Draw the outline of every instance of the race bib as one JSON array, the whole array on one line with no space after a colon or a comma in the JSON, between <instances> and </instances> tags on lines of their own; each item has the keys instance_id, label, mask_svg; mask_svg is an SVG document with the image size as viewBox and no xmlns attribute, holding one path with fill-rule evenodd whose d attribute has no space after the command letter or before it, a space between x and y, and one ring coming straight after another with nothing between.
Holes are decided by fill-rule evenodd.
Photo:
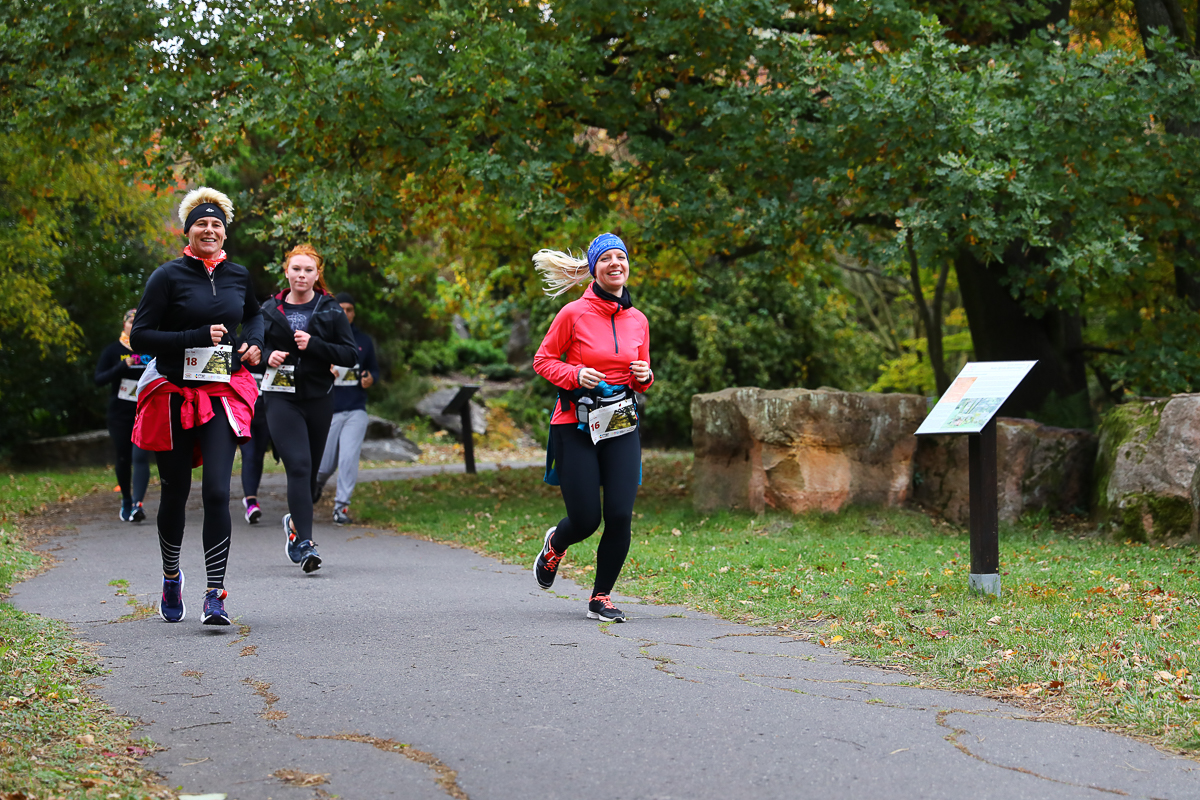
<instances>
[{"instance_id":1,"label":"race bib","mask_svg":"<svg viewBox=\"0 0 1200 800\"><path fill-rule=\"evenodd\" d=\"M634 398L629 398L620 402L605 406L601 406L591 411L588 417L588 423L589 433L594 444L605 439L612 438L630 433L637 429L638 421Z\"/></svg>"},{"instance_id":2,"label":"race bib","mask_svg":"<svg viewBox=\"0 0 1200 800\"><path fill-rule=\"evenodd\" d=\"M126 378L120 380L117 395L118 399L127 401L136 402L138 393L138 380Z\"/></svg>"},{"instance_id":3,"label":"race bib","mask_svg":"<svg viewBox=\"0 0 1200 800\"><path fill-rule=\"evenodd\" d=\"M356 387L359 385L360 371L360 365L356 364L352 367L345 367L334 365L335 377L333 385L336 387Z\"/></svg>"},{"instance_id":4,"label":"race bib","mask_svg":"<svg viewBox=\"0 0 1200 800\"><path fill-rule=\"evenodd\" d=\"M263 377L260 392L274 392L295 393L296 389L295 382L295 365L282 365L278 368L268 367Z\"/></svg>"},{"instance_id":5,"label":"race bib","mask_svg":"<svg viewBox=\"0 0 1200 800\"><path fill-rule=\"evenodd\" d=\"M217 345L212 347L188 348L184 350L184 380L229 383L234 369L232 345Z\"/></svg>"}]
</instances>

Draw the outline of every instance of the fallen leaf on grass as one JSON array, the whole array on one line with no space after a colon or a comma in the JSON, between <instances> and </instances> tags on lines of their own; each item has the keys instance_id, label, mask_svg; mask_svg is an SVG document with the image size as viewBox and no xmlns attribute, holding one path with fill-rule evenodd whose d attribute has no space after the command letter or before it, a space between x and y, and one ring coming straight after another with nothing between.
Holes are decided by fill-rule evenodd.
<instances>
[{"instance_id":1,"label":"fallen leaf on grass","mask_svg":"<svg viewBox=\"0 0 1200 800\"><path fill-rule=\"evenodd\" d=\"M673 528L672 531L672 535L675 536L682 536L682 531L681 531L677 528Z\"/></svg>"},{"instance_id":2,"label":"fallen leaf on grass","mask_svg":"<svg viewBox=\"0 0 1200 800\"><path fill-rule=\"evenodd\" d=\"M994 616L987 621L987 625L994 626L999 624L1002 622L1002 618L998 616Z\"/></svg>"},{"instance_id":3,"label":"fallen leaf on grass","mask_svg":"<svg viewBox=\"0 0 1200 800\"><path fill-rule=\"evenodd\" d=\"M272 774L274 777L287 784L295 786L318 786L327 783L328 773L324 774L312 774L290 769L280 769Z\"/></svg>"}]
</instances>

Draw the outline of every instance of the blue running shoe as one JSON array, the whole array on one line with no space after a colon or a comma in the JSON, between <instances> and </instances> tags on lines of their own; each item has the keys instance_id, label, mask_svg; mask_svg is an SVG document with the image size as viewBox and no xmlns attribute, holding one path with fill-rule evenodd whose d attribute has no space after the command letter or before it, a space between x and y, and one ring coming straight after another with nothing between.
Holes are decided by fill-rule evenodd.
<instances>
[{"instance_id":1,"label":"blue running shoe","mask_svg":"<svg viewBox=\"0 0 1200 800\"><path fill-rule=\"evenodd\" d=\"M163 578L163 587L159 610L160 616L164 621L174 623L184 619L186 610L183 598L184 576L181 570L176 579Z\"/></svg>"},{"instance_id":2,"label":"blue running shoe","mask_svg":"<svg viewBox=\"0 0 1200 800\"><path fill-rule=\"evenodd\" d=\"M287 538L285 547L287 555L293 564L301 564L303 557L301 550L301 544L292 528L291 521L292 515L289 513L283 516L282 521L283 527Z\"/></svg>"},{"instance_id":3,"label":"blue running shoe","mask_svg":"<svg viewBox=\"0 0 1200 800\"><path fill-rule=\"evenodd\" d=\"M224 608L223 601L227 596L227 592L223 589L208 588L204 596L204 602L202 618L202 624L209 625L227 626L231 624L230 619Z\"/></svg>"},{"instance_id":4,"label":"blue running shoe","mask_svg":"<svg viewBox=\"0 0 1200 800\"><path fill-rule=\"evenodd\" d=\"M132 509L132 501L124 501L123 499L119 513L119 517L120 521L125 522L131 521Z\"/></svg>"},{"instance_id":5,"label":"blue running shoe","mask_svg":"<svg viewBox=\"0 0 1200 800\"><path fill-rule=\"evenodd\" d=\"M306 573L310 573L315 571L321 567L322 560L316 549L315 543L311 540L305 540L298 545L301 552L302 569Z\"/></svg>"}]
</instances>

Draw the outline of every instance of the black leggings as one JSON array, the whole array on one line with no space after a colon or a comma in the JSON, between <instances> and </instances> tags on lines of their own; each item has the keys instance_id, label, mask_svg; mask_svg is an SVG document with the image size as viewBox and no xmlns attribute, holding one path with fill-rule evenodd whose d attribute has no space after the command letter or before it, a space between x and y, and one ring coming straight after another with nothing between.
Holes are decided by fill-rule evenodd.
<instances>
[{"instance_id":1,"label":"black leggings","mask_svg":"<svg viewBox=\"0 0 1200 800\"><path fill-rule=\"evenodd\" d=\"M109 433L115 447L115 475L120 488L124 506L144 501L149 479L149 452L135 447L132 442L132 435L136 407L135 403L118 399L111 402L129 406L129 410L121 409L116 411L110 410L107 419Z\"/></svg>"},{"instance_id":2,"label":"black leggings","mask_svg":"<svg viewBox=\"0 0 1200 800\"><path fill-rule=\"evenodd\" d=\"M317 471L321 461L333 414L333 399L331 393L317 398L296 399L287 393L272 393L264 398L267 419L272 442L284 465L287 478L288 509L299 541L312 539L313 504L317 488Z\"/></svg>"},{"instance_id":3,"label":"black leggings","mask_svg":"<svg viewBox=\"0 0 1200 800\"><path fill-rule=\"evenodd\" d=\"M641 476L640 434L628 434L593 444L588 434L573 423L552 425L550 436L554 438L555 459L567 516L560 521L550 544L557 553L592 536L603 520L605 527L597 551L597 567L592 595L610 594L630 548L632 514ZM601 485L604 490L601 502Z\"/></svg>"},{"instance_id":4,"label":"black leggings","mask_svg":"<svg viewBox=\"0 0 1200 800\"><path fill-rule=\"evenodd\" d=\"M181 395L171 395L171 418L173 450L156 452L161 485L161 499L157 517L164 574L177 573L186 519L186 505L191 489L193 448L198 442L203 458L202 478L203 536L208 588L223 588L230 546L231 523L229 509L230 484L237 443L220 398L213 398L211 402L215 417L203 425L185 430L180 422Z\"/></svg>"},{"instance_id":5,"label":"black leggings","mask_svg":"<svg viewBox=\"0 0 1200 800\"><path fill-rule=\"evenodd\" d=\"M254 415L251 427L251 438L240 446L242 461L241 481L244 497L256 497L262 476L264 459L270 440L263 401L261 397L256 402Z\"/></svg>"}]
</instances>

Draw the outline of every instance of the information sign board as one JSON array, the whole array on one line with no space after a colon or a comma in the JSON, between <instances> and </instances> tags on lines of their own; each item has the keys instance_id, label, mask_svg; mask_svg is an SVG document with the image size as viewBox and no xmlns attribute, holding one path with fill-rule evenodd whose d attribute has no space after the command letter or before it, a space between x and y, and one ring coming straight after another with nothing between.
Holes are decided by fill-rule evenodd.
<instances>
[{"instance_id":1,"label":"information sign board","mask_svg":"<svg viewBox=\"0 0 1200 800\"><path fill-rule=\"evenodd\" d=\"M979 433L1037 362L1033 361L1002 361L998 362L971 362L964 367L918 429L916 435Z\"/></svg>"}]
</instances>

